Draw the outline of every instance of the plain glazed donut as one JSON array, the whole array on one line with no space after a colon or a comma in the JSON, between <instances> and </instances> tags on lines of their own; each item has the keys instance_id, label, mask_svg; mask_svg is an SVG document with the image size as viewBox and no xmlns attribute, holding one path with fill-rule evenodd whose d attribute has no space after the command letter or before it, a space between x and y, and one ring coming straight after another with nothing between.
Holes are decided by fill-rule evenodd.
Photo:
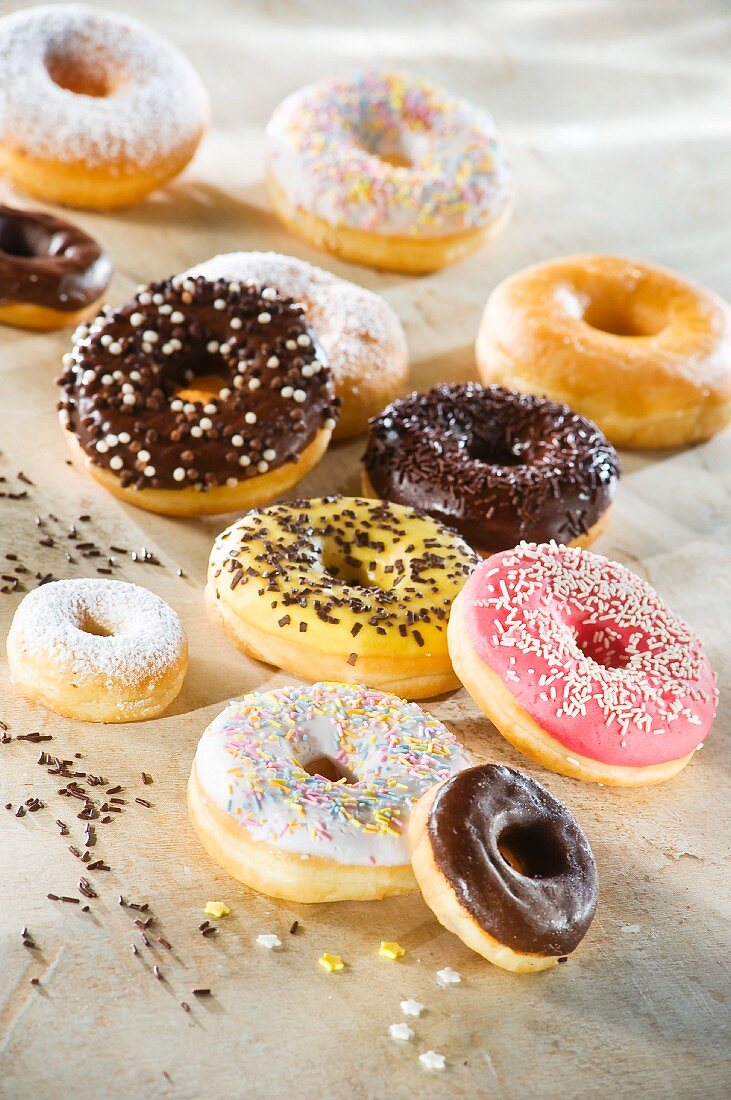
<instances>
[{"instance_id":1,"label":"plain glazed donut","mask_svg":"<svg viewBox=\"0 0 731 1100\"><path fill-rule=\"evenodd\" d=\"M471 763L449 730L414 704L367 688L334 683L319 683L309 687L287 687L265 692L254 692L229 705L210 725L199 742L188 786L188 805L192 823L210 857L238 880L265 894L300 903L374 899L413 891L416 886L410 865L406 831L411 807L426 789Z\"/></svg>"},{"instance_id":2,"label":"plain glazed donut","mask_svg":"<svg viewBox=\"0 0 731 1100\"><path fill-rule=\"evenodd\" d=\"M307 679L327 677L365 684L414 699L433 696L459 686L448 656L446 629L449 606L478 559L461 538L434 520L403 507L356 498L332 497L275 505L248 513L219 536L211 553L205 599L211 616L243 652Z\"/></svg>"},{"instance_id":3,"label":"plain glazed donut","mask_svg":"<svg viewBox=\"0 0 731 1100\"><path fill-rule=\"evenodd\" d=\"M23 211L0 205L0 323L46 331L78 323L98 301L109 283L113 271L110 259L97 242L73 224L39 212Z\"/></svg>"},{"instance_id":4,"label":"plain glazed donut","mask_svg":"<svg viewBox=\"0 0 731 1100\"><path fill-rule=\"evenodd\" d=\"M485 764L464 770L425 793L411 815L409 834L413 870L425 900L441 924L459 937L467 946L501 968L514 972L531 973L548 969L572 952L584 937L593 918L598 899L598 875L591 848L581 828L566 807L531 777L503 765Z\"/></svg>"},{"instance_id":5,"label":"plain glazed donut","mask_svg":"<svg viewBox=\"0 0 731 1100\"><path fill-rule=\"evenodd\" d=\"M72 352L65 356L58 415L74 455L94 478L115 495L148 511L174 515L215 514L249 508L280 496L305 475L324 454L336 422L337 406L330 373L304 316L304 307L279 297L274 288L180 276L139 289L134 299L120 308L102 313L94 323L77 331Z\"/></svg>"},{"instance_id":6,"label":"plain glazed donut","mask_svg":"<svg viewBox=\"0 0 731 1100\"><path fill-rule=\"evenodd\" d=\"M677 446L710 438L731 420L731 308L713 292L665 268L619 257L600 255L579 255L554 260L525 269L501 283L488 298L476 343L477 362L482 381L542 395L567 404L594 421L616 446L643 449Z\"/></svg>"},{"instance_id":7,"label":"plain glazed donut","mask_svg":"<svg viewBox=\"0 0 731 1100\"><path fill-rule=\"evenodd\" d=\"M332 374L336 394L341 401L340 414L333 435L335 439L347 438L366 430L369 419L403 391L408 375L408 351L403 328L396 314L382 297L299 259L274 253L240 252L217 256L193 268L188 274L213 279L237 280L245 284L252 279L260 285L275 287L281 296L305 304L307 319L313 328Z\"/></svg>"},{"instance_id":8,"label":"plain glazed donut","mask_svg":"<svg viewBox=\"0 0 731 1100\"><path fill-rule=\"evenodd\" d=\"M606 527L619 473L619 460L613 448L594 424L562 405L494 386L486 388L474 383L437 386L427 393L413 393L393 403L371 422L363 466L363 493L422 510L459 532L479 552L485 554L512 547L522 540L543 541L551 539L575 545L588 546Z\"/></svg>"},{"instance_id":9,"label":"plain glazed donut","mask_svg":"<svg viewBox=\"0 0 731 1100\"><path fill-rule=\"evenodd\" d=\"M208 120L208 99L203 85L187 59L169 42L136 21L75 4L32 7L0 19L0 170L8 174L17 186L41 198L71 206L106 209L132 204L179 173L193 156Z\"/></svg>"},{"instance_id":10,"label":"plain glazed donut","mask_svg":"<svg viewBox=\"0 0 731 1100\"><path fill-rule=\"evenodd\" d=\"M548 769L586 780L620 787L662 782L682 770L703 741L713 721L716 701L713 672L699 640L684 622L673 614L651 586L621 565L585 550L548 544L525 544L482 561L453 604L449 624L449 649L456 672L473 699L509 742Z\"/></svg>"},{"instance_id":11,"label":"plain glazed donut","mask_svg":"<svg viewBox=\"0 0 731 1100\"><path fill-rule=\"evenodd\" d=\"M426 80L403 72L372 69L315 83L291 95L275 110L267 129L269 189L276 213L292 232L314 244L345 259L387 269L409 272L431 271L470 255L506 222L509 211L511 184L505 154L492 117L484 110Z\"/></svg>"},{"instance_id":12,"label":"plain glazed donut","mask_svg":"<svg viewBox=\"0 0 731 1100\"><path fill-rule=\"evenodd\" d=\"M51 581L27 594L16 610L6 644L11 678L25 696L64 716L90 722L114 723L139 721L160 715L179 693L188 664L187 641L178 615L159 597L137 585L105 578Z\"/></svg>"}]
</instances>

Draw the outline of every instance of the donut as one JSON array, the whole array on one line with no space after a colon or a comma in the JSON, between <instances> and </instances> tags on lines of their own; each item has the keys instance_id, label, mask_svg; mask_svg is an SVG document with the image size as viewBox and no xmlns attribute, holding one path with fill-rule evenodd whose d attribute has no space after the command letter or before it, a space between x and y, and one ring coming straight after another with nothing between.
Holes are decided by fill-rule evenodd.
<instances>
[{"instance_id":1,"label":"donut","mask_svg":"<svg viewBox=\"0 0 731 1100\"><path fill-rule=\"evenodd\" d=\"M371 421L363 468L363 493L419 509L457 530L479 553L486 554L513 547L522 540L541 542L551 539L585 547L605 529L619 474L619 457L596 426L564 405L494 386L486 388L474 383L436 386L427 393L413 393L393 403Z\"/></svg>"},{"instance_id":2,"label":"donut","mask_svg":"<svg viewBox=\"0 0 731 1100\"><path fill-rule=\"evenodd\" d=\"M178 614L159 597L138 585L100 578L52 581L28 593L15 611L7 641L7 654L11 679L26 697L63 716L89 722L115 723L139 721L161 715L180 691L188 663L187 641Z\"/></svg>"},{"instance_id":3,"label":"donut","mask_svg":"<svg viewBox=\"0 0 731 1100\"><path fill-rule=\"evenodd\" d=\"M34 7L0 18L0 169L20 188L45 200L77 207L107 209L132 204L179 173L193 156L208 121L208 99L203 85L189 62L173 45L138 22L75 4Z\"/></svg>"},{"instance_id":4,"label":"donut","mask_svg":"<svg viewBox=\"0 0 731 1100\"><path fill-rule=\"evenodd\" d=\"M118 309L102 312L92 324L77 330L72 351L65 356L58 413L73 454L100 484L117 496L145 510L172 515L217 514L251 507L282 495L315 465L327 447L338 413L331 378L301 305L278 296L274 287L244 286L235 282L178 276L140 288L133 299Z\"/></svg>"},{"instance_id":5,"label":"donut","mask_svg":"<svg viewBox=\"0 0 731 1100\"><path fill-rule=\"evenodd\" d=\"M413 703L363 687L329 682L251 693L232 703L213 720L198 744L188 787L188 805L192 824L209 856L236 879L267 895L300 903L377 899L415 890L405 830L412 806L428 788L472 763L451 732Z\"/></svg>"},{"instance_id":6,"label":"donut","mask_svg":"<svg viewBox=\"0 0 731 1100\"><path fill-rule=\"evenodd\" d=\"M708 439L731 421L731 308L716 294L670 270L652 264L609 255L582 255L560 258L525 269L502 282L489 296L475 345L480 380L542 395L566 404L593 420L616 446L640 449L672 447Z\"/></svg>"},{"instance_id":7,"label":"donut","mask_svg":"<svg viewBox=\"0 0 731 1100\"><path fill-rule=\"evenodd\" d=\"M598 874L588 839L566 806L530 777L505 765L483 764L462 771L426 791L411 814L408 833L413 871L425 900L441 924L481 956L505 970L526 973L546 970L574 951L587 932L597 907Z\"/></svg>"},{"instance_id":8,"label":"donut","mask_svg":"<svg viewBox=\"0 0 731 1100\"><path fill-rule=\"evenodd\" d=\"M405 72L376 68L321 81L293 93L276 109L267 127L267 169L269 189L275 212L291 232L344 259L386 269L413 273L437 270L474 252L507 221L511 184L505 153L493 120L486 111L424 79Z\"/></svg>"},{"instance_id":9,"label":"donut","mask_svg":"<svg viewBox=\"0 0 731 1100\"><path fill-rule=\"evenodd\" d=\"M79 322L98 301L108 285L112 274L111 260L96 241L73 224L43 213L15 209L0 204L0 323L24 328L48 331Z\"/></svg>"},{"instance_id":10,"label":"donut","mask_svg":"<svg viewBox=\"0 0 731 1100\"><path fill-rule=\"evenodd\" d=\"M554 544L525 544L482 561L454 602L448 628L449 650L455 671L475 702L511 744L549 769L579 779L616 786L633 786L665 781L680 771L701 745L713 721L716 701L713 672L699 640L682 620L674 615L650 585L621 565L588 551Z\"/></svg>"},{"instance_id":11,"label":"donut","mask_svg":"<svg viewBox=\"0 0 731 1100\"><path fill-rule=\"evenodd\" d=\"M211 616L242 652L306 679L329 677L391 691L411 699L429 697L460 686L449 661L446 630L449 607L478 559L457 534L409 508L356 498L336 496L275 505L249 512L217 537L210 558L205 598Z\"/></svg>"},{"instance_id":12,"label":"donut","mask_svg":"<svg viewBox=\"0 0 731 1100\"><path fill-rule=\"evenodd\" d=\"M335 439L343 439L365 431L369 419L403 391L408 377L408 350L403 328L396 314L382 297L296 258L269 252L241 252L217 256L186 273L213 279L235 279L245 283L252 279L259 284L276 288L280 295L305 304L307 320L312 325L331 371L336 394L341 402L339 419L333 434Z\"/></svg>"}]
</instances>

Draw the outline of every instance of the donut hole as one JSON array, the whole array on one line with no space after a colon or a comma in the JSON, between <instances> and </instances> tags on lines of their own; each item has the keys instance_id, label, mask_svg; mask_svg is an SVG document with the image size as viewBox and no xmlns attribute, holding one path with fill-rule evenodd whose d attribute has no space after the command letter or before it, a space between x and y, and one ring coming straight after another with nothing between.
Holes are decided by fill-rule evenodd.
<instances>
[{"instance_id":1,"label":"donut hole","mask_svg":"<svg viewBox=\"0 0 731 1100\"><path fill-rule=\"evenodd\" d=\"M323 566L325 571L330 577L351 587L371 589L380 588L374 576L374 572L378 565L378 561L373 561L372 554L369 561L365 561L351 557L346 558L334 547L330 547L326 545L323 552Z\"/></svg>"},{"instance_id":2,"label":"donut hole","mask_svg":"<svg viewBox=\"0 0 731 1100\"><path fill-rule=\"evenodd\" d=\"M590 327L602 332L619 337L633 338L654 336L664 328L666 323L664 316L647 304L631 298L623 300L617 300L609 297L605 299L593 299L589 301L583 313L583 321Z\"/></svg>"},{"instance_id":3,"label":"donut hole","mask_svg":"<svg viewBox=\"0 0 731 1100\"><path fill-rule=\"evenodd\" d=\"M90 613L85 614L77 625L78 629L84 633L99 637L113 637L115 632L109 625L100 621L92 616Z\"/></svg>"},{"instance_id":4,"label":"donut hole","mask_svg":"<svg viewBox=\"0 0 731 1100\"><path fill-rule=\"evenodd\" d=\"M66 52L50 52L45 59L46 69L52 81L59 87L73 94L96 98L104 98L110 95L114 90L116 82L112 79L110 68L102 63L99 59Z\"/></svg>"},{"instance_id":5,"label":"donut hole","mask_svg":"<svg viewBox=\"0 0 731 1100\"><path fill-rule=\"evenodd\" d=\"M304 769L309 775L325 779L332 782L338 782L345 779L346 784L353 784L357 781L353 775L339 763L328 756L323 755L315 758L303 765Z\"/></svg>"},{"instance_id":6,"label":"donut hole","mask_svg":"<svg viewBox=\"0 0 731 1100\"><path fill-rule=\"evenodd\" d=\"M33 258L39 255L38 243L35 236L29 233L26 225L22 223L9 218L0 219L0 253L19 258Z\"/></svg>"},{"instance_id":7,"label":"donut hole","mask_svg":"<svg viewBox=\"0 0 731 1100\"><path fill-rule=\"evenodd\" d=\"M197 375L193 379L173 390L173 396L188 402L199 402L206 403L209 399L218 397L221 389L229 387L229 382L220 375L210 373Z\"/></svg>"},{"instance_id":8,"label":"donut hole","mask_svg":"<svg viewBox=\"0 0 731 1100\"><path fill-rule=\"evenodd\" d=\"M372 132L368 128L364 128L358 135L358 144L365 152L390 166L394 168L412 168L414 160L406 144L404 134L391 134L386 137Z\"/></svg>"},{"instance_id":9,"label":"donut hole","mask_svg":"<svg viewBox=\"0 0 731 1100\"><path fill-rule=\"evenodd\" d=\"M523 465L525 461L520 440L501 438L497 439L474 435L465 442L464 450L471 460L489 465L509 467Z\"/></svg>"},{"instance_id":10,"label":"donut hole","mask_svg":"<svg viewBox=\"0 0 731 1100\"><path fill-rule=\"evenodd\" d=\"M547 879L559 876L566 870L566 860L563 852L541 824L517 824L509 826L498 836L497 845L500 856L509 867L523 877L534 879Z\"/></svg>"},{"instance_id":11,"label":"donut hole","mask_svg":"<svg viewBox=\"0 0 731 1100\"><path fill-rule=\"evenodd\" d=\"M622 641L607 630L598 629L593 626L585 631L579 630L576 635L576 641L579 648L586 657L596 664L608 669L617 669L627 667L628 657Z\"/></svg>"}]
</instances>

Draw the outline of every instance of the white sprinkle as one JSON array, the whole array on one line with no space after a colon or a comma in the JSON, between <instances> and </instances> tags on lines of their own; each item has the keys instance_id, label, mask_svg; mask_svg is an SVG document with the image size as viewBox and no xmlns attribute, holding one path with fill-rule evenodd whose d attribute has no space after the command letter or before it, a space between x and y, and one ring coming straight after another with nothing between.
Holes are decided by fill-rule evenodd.
<instances>
[{"instance_id":1,"label":"white sprinkle","mask_svg":"<svg viewBox=\"0 0 731 1100\"><path fill-rule=\"evenodd\" d=\"M276 368L280 365L280 361L278 357L273 354L267 361L266 366L272 369Z\"/></svg>"},{"instance_id":2,"label":"white sprinkle","mask_svg":"<svg viewBox=\"0 0 731 1100\"><path fill-rule=\"evenodd\" d=\"M152 299L152 303L159 306L164 303L164 296L158 292L153 294Z\"/></svg>"},{"instance_id":3,"label":"white sprinkle","mask_svg":"<svg viewBox=\"0 0 731 1100\"><path fill-rule=\"evenodd\" d=\"M203 430L201 426L197 425L193 425L190 430L190 433L193 438L201 438L203 435Z\"/></svg>"},{"instance_id":4,"label":"white sprinkle","mask_svg":"<svg viewBox=\"0 0 731 1100\"><path fill-rule=\"evenodd\" d=\"M241 329L242 325L242 320L237 316L233 316L230 321L230 327L236 330Z\"/></svg>"},{"instance_id":5,"label":"white sprinkle","mask_svg":"<svg viewBox=\"0 0 731 1100\"><path fill-rule=\"evenodd\" d=\"M214 414L218 411L216 404L209 403L204 406L203 412L210 414Z\"/></svg>"},{"instance_id":6,"label":"white sprinkle","mask_svg":"<svg viewBox=\"0 0 731 1100\"><path fill-rule=\"evenodd\" d=\"M143 473L146 476L150 478L154 477L156 473L156 469L153 465L149 465L144 468Z\"/></svg>"},{"instance_id":7,"label":"white sprinkle","mask_svg":"<svg viewBox=\"0 0 731 1100\"><path fill-rule=\"evenodd\" d=\"M231 346L227 343L220 344L219 350L220 354L225 357L230 354L231 350Z\"/></svg>"},{"instance_id":8,"label":"white sprinkle","mask_svg":"<svg viewBox=\"0 0 731 1100\"><path fill-rule=\"evenodd\" d=\"M170 407L172 411L182 411L184 407L184 404L182 400L176 398L170 402Z\"/></svg>"},{"instance_id":9,"label":"white sprinkle","mask_svg":"<svg viewBox=\"0 0 731 1100\"><path fill-rule=\"evenodd\" d=\"M295 389L293 393L293 400L298 403L303 403L306 401L307 397L306 391L299 389Z\"/></svg>"},{"instance_id":10,"label":"white sprinkle","mask_svg":"<svg viewBox=\"0 0 731 1100\"><path fill-rule=\"evenodd\" d=\"M227 302L223 299L220 298L215 300L213 304L214 308L219 311L225 309Z\"/></svg>"},{"instance_id":11,"label":"white sprinkle","mask_svg":"<svg viewBox=\"0 0 731 1100\"><path fill-rule=\"evenodd\" d=\"M131 327L139 327L144 321L144 315L138 312L133 312L129 319Z\"/></svg>"},{"instance_id":12,"label":"white sprinkle","mask_svg":"<svg viewBox=\"0 0 731 1100\"><path fill-rule=\"evenodd\" d=\"M171 342L167 342L163 344L161 350L163 354L168 355L172 354L175 349Z\"/></svg>"},{"instance_id":13,"label":"white sprinkle","mask_svg":"<svg viewBox=\"0 0 731 1100\"><path fill-rule=\"evenodd\" d=\"M272 950L281 947L281 940L276 934L261 934L256 937L256 943L270 950Z\"/></svg>"},{"instance_id":14,"label":"white sprinkle","mask_svg":"<svg viewBox=\"0 0 731 1100\"><path fill-rule=\"evenodd\" d=\"M123 466L123 461L120 455L113 455L109 461L109 465L111 469L116 470L120 470Z\"/></svg>"},{"instance_id":15,"label":"white sprinkle","mask_svg":"<svg viewBox=\"0 0 731 1100\"><path fill-rule=\"evenodd\" d=\"M210 341L207 345L207 351L211 354L216 354L219 350L219 343L216 341Z\"/></svg>"},{"instance_id":16,"label":"white sprinkle","mask_svg":"<svg viewBox=\"0 0 731 1100\"><path fill-rule=\"evenodd\" d=\"M151 296L149 292L144 291L138 295L138 300L139 304L144 305L150 305L152 301Z\"/></svg>"},{"instance_id":17,"label":"white sprinkle","mask_svg":"<svg viewBox=\"0 0 731 1100\"><path fill-rule=\"evenodd\" d=\"M103 385L108 386L112 384L114 380L112 375L107 373L102 376L101 381Z\"/></svg>"},{"instance_id":18,"label":"white sprinkle","mask_svg":"<svg viewBox=\"0 0 731 1100\"><path fill-rule=\"evenodd\" d=\"M173 475L174 480L179 481L183 481L186 476L186 472L183 467L178 467L173 470Z\"/></svg>"},{"instance_id":19,"label":"white sprinkle","mask_svg":"<svg viewBox=\"0 0 731 1100\"><path fill-rule=\"evenodd\" d=\"M298 346L303 347L309 347L312 341L309 335L305 334L300 334L297 338L297 342Z\"/></svg>"},{"instance_id":20,"label":"white sprinkle","mask_svg":"<svg viewBox=\"0 0 731 1100\"><path fill-rule=\"evenodd\" d=\"M148 462L150 458L150 454L147 450L141 449L137 454L137 460L144 463Z\"/></svg>"},{"instance_id":21,"label":"white sprinkle","mask_svg":"<svg viewBox=\"0 0 731 1100\"><path fill-rule=\"evenodd\" d=\"M239 465L242 467L248 467L251 463L250 459L247 455L243 455L239 457Z\"/></svg>"},{"instance_id":22,"label":"white sprinkle","mask_svg":"<svg viewBox=\"0 0 731 1100\"><path fill-rule=\"evenodd\" d=\"M219 391L218 395L220 399L225 400L230 397L231 391L229 388L224 387Z\"/></svg>"},{"instance_id":23,"label":"white sprinkle","mask_svg":"<svg viewBox=\"0 0 731 1100\"><path fill-rule=\"evenodd\" d=\"M115 355L120 355L122 352L122 347L120 343L115 341L110 344L108 348L109 353Z\"/></svg>"},{"instance_id":24,"label":"white sprinkle","mask_svg":"<svg viewBox=\"0 0 731 1100\"><path fill-rule=\"evenodd\" d=\"M400 1023L394 1023L389 1026L389 1033L392 1039L398 1041L408 1041L413 1037L414 1033L408 1024L402 1022Z\"/></svg>"},{"instance_id":25,"label":"white sprinkle","mask_svg":"<svg viewBox=\"0 0 731 1100\"><path fill-rule=\"evenodd\" d=\"M62 365L67 368L72 366L74 362L73 354L69 353L65 353L62 358Z\"/></svg>"},{"instance_id":26,"label":"white sprinkle","mask_svg":"<svg viewBox=\"0 0 731 1100\"><path fill-rule=\"evenodd\" d=\"M118 439L121 444L129 444L131 441L131 437L129 433L123 431L118 434Z\"/></svg>"},{"instance_id":27,"label":"white sprinkle","mask_svg":"<svg viewBox=\"0 0 731 1100\"><path fill-rule=\"evenodd\" d=\"M109 448L106 442L101 440L96 443L96 451L102 454L107 452Z\"/></svg>"},{"instance_id":28,"label":"white sprinkle","mask_svg":"<svg viewBox=\"0 0 731 1100\"><path fill-rule=\"evenodd\" d=\"M113 341L112 335L105 334L100 337L100 342L103 347L108 347Z\"/></svg>"},{"instance_id":29,"label":"white sprinkle","mask_svg":"<svg viewBox=\"0 0 731 1100\"><path fill-rule=\"evenodd\" d=\"M226 486L230 488L236 487L239 483L237 478L233 477L226 478Z\"/></svg>"},{"instance_id":30,"label":"white sprinkle","mask_svg":"<svg viewBox=\"0 0 731 1100\"><path fill-rule=\"evenodd\" d=\"M159 306L158 313L161 315L166 316L172 314L173 309L171 304L164 304Z\"/></svg>"},{"instance_id":31,"label":"white sprinkle","mask_svg":"<svg viewBox=\"0 0 731 1100\"><path fill-rule=\"evenodd\" d=\"M297 350L297 345L296 340L288 339L285 344L286 350Z\"/></svg>"},{"instance_id":32,"label":"white sprinkle","mask_svg":"<svg viewBox=\"0 0 731 1100\"><path fill-rule=\"evenodd\" d=\"M85 371L82 377L82 384L87 385L91 384L95 380L96 376L95 372L90 369Z\"/></svg>"},{"instance_id":33,"label":"white sprinkle","mask_svg":"<svg viewBox=\"0 0 731 1100\"><path fill-rule=\"evenodd\" d=\"M106 443L108 447L112 448L118 445L118 437L113 434L108 434L106 437Z\"/></svg>"},{"instance_id":34,"label":"white sprinkle","mask_svg":"<svg viewBox=\"0 0 731 1100\"><path fill-rule=\"evenodd\" d=\"M276 458L276 450L270 448L263 451L263 459L270 462Z\"/></svg>"},{"instance_id":35,"label":"white sprinkle","mask_svg":"<svg viewBox=\"0 0 731 1100\"><path fill-rule=\"evenodd\" d=\"M426 1070L443 1070L445 1067L445 1056L430 1050L419 1055L419 1060Z\"/></svg>"},{"instance_id":36,"label":"white sprinkle","mask_svg":"<svg viewBox=\"0 0 731 1100\"><path fill-rule=\"evenodd\" d=\"M231 437L231 444L235 447L239 447L243 445L244 441L243 437L239 433Z\"/></svg>"},{"instance_id":37,"label":"white sprinkle","mask_svg":"<svg viewBox=\"0 0 731 1100\"><path fill-rule=\"evenodd\" d=\"M261 292L261 298L265 300L271 301L277 299L277 292L275 288L269 287L265 287Z\"/></svg>"},{"instance_id":38,"label":"white sprinkle","mask_svg":"<svg viewBox=\"0 0 731 1100\"><path fill-rule=\"evenodd\" d=\"M146 330L143 334L143 339L146 343L153 344L157 342L159 338L158 333L153 330Z\"/></svg>"},{"instance_id":39,"label":"white sprinkle","mask_svg":"<svg viewBox=\"0 0 731 1100\"><path fill-rule=\"evenodd\" d=\"M263 312L258 315L257 321L262 324L268 324L271 320L271 314L267 312Z\"/></svg>"},{"instance_id":40,"label":"white sprinkle","mask_svg":"<svg viewBox=\"0 0 731 1100\"><path fill-rule=\"evenodd\" d=\"M264 473L268 471L269 467L268 463L266 461L260 460L257 465L257 469L260 473Z\"/></svg>"},{"instance_id":41,"label":"white sprinkle","mask_svg":"<svg viewBox=\"0 0 731 1100\"><path fill-rule=\"evenodd\" d=\"M249 411L245 413L244 419L247 424L255 424L257 421L257 415L253 412Z\"/></svg>"},{"instance_id":42,"label":"white sprinkle","mask_svg":"<svg viewBox=\"0 0 731 1100\"><path fill-rule=\"evenodd\" d=\"M251 391L253 391L261 387L261 380L255 377L249 378L248 387Z\"/></svg>"},{"instance_id":43,"label":"white sprinkle","mask_svg":"<svg viewBox=\"0 0 731 1100\"><path fill-rule=\"evenodd\" d=\"M290 398L293 396L294 390L292 386L287 385L282 388L280 392L283 398Z\"/></svg>"},{"instance_id":44,"label":"white sprinkle","mask_svg":"<svg viewBox=\"0 0 731 1100\"><path fill-rule=\"evenodd\" d=\"M209 417L203 417L200 421L200 426L203 431L208 431L213 427L213 423Z\"/></svg>"},{"instance_id":45,"label":"white sprinkle","mask_svg":"<svg viewBox=\"0 0 731 1100\"><path fill-rule=\"evenodd\" d=\"M405 999L400 1002L400 1005L402 1013L407 1016L419 1017L421 1014L424 1008L423 1004L413 999Z\"/></svg>"},{"instance_id":46,"label":"white sprinkle","mask_svg":"<svg viewBox=\"0 0 731 1100\"><path fill-rule=\"evenodd\" d=\"M437 984L444 988L453 984L457 984L461 982L461 977L459 973L448 967L447 967L437 972L436 976L437 980Z\"/></svg>"},{"instance_id":47,"label":"white sprinkle","mask_svg":"<svg viewBox=\"0 0 731 1100\"><path fill-rule=\"evenodd\" d=\"M177 310L172 313L170 317L171 323L177 324L181 324L186 320L184 315L181 311Z\"/></svg>"},{"instance_id":48,"label":"white sprinkle","mask_svg":"<svg viewBox=\"0 0 731 1100\"><path fill-rule=\"evenodd\" d=\"M328 430L333 430L336 425L336 420L332 418L327 418L324 423L324 427Z\"/></svg>"},{"instance_id":49,"label":"white sprinkle","mask_svg":"<svg viewBox=\"0 0 731 1100\"><path fill-rule=\"evenodd\" d=\"M126 405L131 406L136 403L136 399L134 393L125 393L122 397L122 402Z\"/></svg>"}]
</instances>

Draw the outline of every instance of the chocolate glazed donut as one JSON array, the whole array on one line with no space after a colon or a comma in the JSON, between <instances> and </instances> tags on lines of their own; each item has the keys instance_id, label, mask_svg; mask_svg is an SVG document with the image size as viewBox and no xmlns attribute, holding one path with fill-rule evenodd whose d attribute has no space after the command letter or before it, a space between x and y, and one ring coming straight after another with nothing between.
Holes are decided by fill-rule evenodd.
<instances>
[{"instance_id":1,"label":"chocolate glazed donut","mask_svg":"<svg viewBox=\"0 0 731 1100\"><path fill-rule=\"evenodd\" d=\"M112 272L112 262L96 241L73 224L43 213L19 210L0 204L0 307L21 304L30 305L64 314L59 320L59 325L66 323L79 311L86 309L99 299L109 283Z\"/></svg>"},{"instance_id":2,"label":"chocolate glazed donut","mask_svg":"<svg viewBox=\"0 0 731 1100\"><path fill-rule=\"evenodd\" d=\"M561 957L574 950L584 936L593 918L598 898L598 877L593 855L586 836L567 808L532 778L504 765L480 765L457 774L439 789L429 811L427 828L435 863L463 907L493 939L522 954Z\"/></svg>"},{"instance_id":3,"label":"chocolate glazed donut","mask_svg":"<svg viewBox=\"0 0 731 1100\"><path fill-rule=\"evenodd\" d=\"M487 554L512 547L522 541L588 544L602 531L615 491L620 469L617 453L594 424L565 406L539 397L512 392L501 387L467 384L439 385L426 393L413 393L394 402L372 421L364 460L364 490L383 499L420 509L455 529L477 549Z\"/></svg>"}]
</instances>

